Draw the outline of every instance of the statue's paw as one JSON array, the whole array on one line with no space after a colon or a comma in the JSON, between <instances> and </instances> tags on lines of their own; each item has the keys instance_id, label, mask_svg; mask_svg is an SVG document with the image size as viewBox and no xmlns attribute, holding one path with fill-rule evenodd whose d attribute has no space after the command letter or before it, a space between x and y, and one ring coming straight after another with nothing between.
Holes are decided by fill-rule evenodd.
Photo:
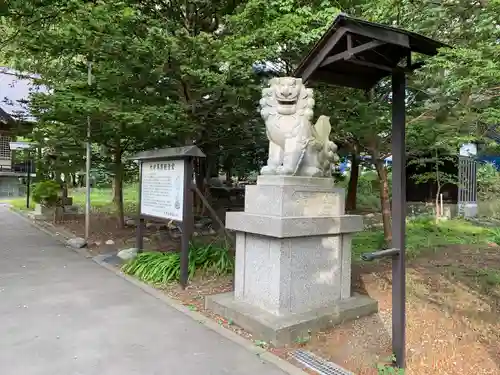
<instances>
[{"instance_id":1,"label":"statue's paw","mask_svg":"<svg viewBox=\"0 0 500 375\"><path fill-rule=\"evenodd\" d=\"M294 171L293 169L283 166L281 166L277 168L277 174L280 175L292 175Z\"/></svg>"},{"instance_id":2,"label":"statue's paw","mask_svg":"<svg viewBox=\"0 0 500 375\"><path fill-rule=\"evenodd\" d=\"M319 168L315 167L304 167L306 168L302 168L301 173L302 176L315 177L320 177L324 175L323 171Z\"/></svg>"},{"instance_id":3,"label":"statue's paw","mask_svg":"<svg viewBox=\"0 0 500 375\"><path fill-rule=\"evenodd\" d=\"M338 146L334 143L335 142L329 141L328 145L328 149L332 151L332 152L336 152L338 150Z\"/></svg>"},{"instance_id":4,"label":"statue's paw","mask_svg":"<svg viewBox=\"0 0 500 375\"><path fill-rule=\"evenodd\" d=\"M263 167L262 166L260 173L262 175L273 175L277 174L277 169L267 165Z\"/></svg>"}]
</instances>

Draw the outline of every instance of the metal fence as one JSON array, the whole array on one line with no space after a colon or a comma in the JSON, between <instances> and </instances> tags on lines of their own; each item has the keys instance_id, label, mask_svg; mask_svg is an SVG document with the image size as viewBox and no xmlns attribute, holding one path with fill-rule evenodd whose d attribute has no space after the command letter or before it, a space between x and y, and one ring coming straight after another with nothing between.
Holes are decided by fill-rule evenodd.
<instances>
[{"instance_id":1,"label":"metal fence","mask_svg":"<svg viewBox=\"0 0 500 375\"><path fill-rule=\"evenodd\" d=\"M473 217L477 215L477 167L478 165L476 157L464 156L459 156L458 173L458 209L459 215L466 217Z\"/></svg>"}]
</instances>

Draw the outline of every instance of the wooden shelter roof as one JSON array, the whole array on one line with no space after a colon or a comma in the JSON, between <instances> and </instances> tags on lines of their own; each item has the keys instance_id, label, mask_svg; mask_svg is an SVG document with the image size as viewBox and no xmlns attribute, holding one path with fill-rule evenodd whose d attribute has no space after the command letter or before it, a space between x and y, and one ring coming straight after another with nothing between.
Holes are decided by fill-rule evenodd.
<instances>
[{"instance_id":1,"label":"wooden shelter roof","mask_svg":"<svg viewBox=\"0 0 500 375\"><path fill-rule=\"evenodd\" d=\"M294 76L301 77L305 81L314 81L362 89L370 89L383 78L392 74L395 69L399 68L413 70L422 64L411 64L410 54L413 52L426 55L435 55L441 47L448 47L444 44L416 33L351 17L341 13L336 18L331 26L309 52L296 69ZM400 65L406 60L406 66Z\"/></svg>"}]
</instances>

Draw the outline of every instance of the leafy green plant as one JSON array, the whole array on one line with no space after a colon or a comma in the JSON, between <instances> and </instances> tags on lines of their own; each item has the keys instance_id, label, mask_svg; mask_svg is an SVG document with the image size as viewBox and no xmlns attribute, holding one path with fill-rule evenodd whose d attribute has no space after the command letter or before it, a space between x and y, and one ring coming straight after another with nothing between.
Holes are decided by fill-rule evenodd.
<instances>
[{"instance_id":1,"label":"leafy green plant","mask_svg":"<svg viewBox=\"0 0 500 375\"><path fill-rule=\"evenodd\" d=\"M55 206L59 198L59 194L61 190L61 186L56 181L50 180L37 182L33 187L32 193L32 197L35 202L42 205L49 207Z\"/></svg>"},{"instance_id":2,"label":"leafy green plant","mask_svg":"<svg viewBox=\"0 0 500 375\"><path fill-rule=\"evenodd\" d=\"M469 222L458 219L442 221L436 223L433 217L429 216L414 217L408 221L406 232L406 246L407 256L410 258L418 256L422 250L434 249L444 246L458 244L485 244L490 241L496 242L492 237L493 232L483 227L476 226ZM355 260L359 260L360 255L366 252L370 252L381 248L383 241L383 232L380 230L371 230L358 233L353 237L352 248ZM498 230L496 240L500 241L500 230Z\"/></svg>"},{"instance_id":3,"label":"leafy green plant","mask_svg":"<svg viewBox=\"0 0 500 375\"><path fill-rule=\"evenodd\" d=\"M490 236L490 241L498 245L500 245L500 228L493 228L492 230L491 228L489 232Z\"/></svg>"},{"instance_id":4,"label":"leafy green plant","mask_svg":"<svg viewBox=\"0 0 500 375\"><path fill-rule=\"evenodd\" d=\"M268 347L268 343L264 341L260 340L256 340L255 339L254 344L257 346L261 348L266 348Z\"/></svg>"},{"instance_id":5,"label":"leafy green plant","mask_svg":"<svg viewBox=\"0 0 500 375\"><path fill-rule=\"evenodd\" d=\"M154 284L165 284L179 280L180 274L180 253L174 252L145 252L140 254L135 258L123 265L122 270L126 273L137 277L146 282ZM234 259L227 249L211 244L199 246L191 243L189 258L189 278L192 278L197 271L210 272L220 275L231 273L234 268Z\"/></svg>"},{"instance_id":6,"label":"leafy green plant","mask_svg":"<svg viewBox=\"0 0 500 375\"><path fill-rule=\"evenodd\" d=\"M391 364L385 363L378 363L376 367L378 375L404 375L406 370L392 366L395 362L395 357L394 355L389 358L385 361L390 363Z\"/></svg>"},{"instance_id":7,"label":"leafy green plant","mask_svg":"<svg viewBox=\"0 0 500 375\"><path fill-rule=\"evenodd\" d=\"M311 331L309 330L307 335L305 336L300 336L295 339L295 343L301 346L303 346L310 342L311 338Z\"/></svg>"},{"instance_id":8,"label":"leafy green plant","mask_svg":"<svg viewBox=\"0 0 500 375\"><path fill-rule=\"evenodd\" d=\"M480 281L486 285L491 287L491 286L495 287L500 285L500 272L496 270L486 269L476 270L476 278Z\"/></svg>"},{"instance_id":9,"label":"leafy green plant","mask_svg":"<svg viewBox=\"0 0 500 375\"><path fill-rule=\"evenodd\" d=\"M404 375L405 373L404 369L394 367L390 365L384 364L379 364L378 363L377 368L378 375Z\"/></svg>"}]
</instances>

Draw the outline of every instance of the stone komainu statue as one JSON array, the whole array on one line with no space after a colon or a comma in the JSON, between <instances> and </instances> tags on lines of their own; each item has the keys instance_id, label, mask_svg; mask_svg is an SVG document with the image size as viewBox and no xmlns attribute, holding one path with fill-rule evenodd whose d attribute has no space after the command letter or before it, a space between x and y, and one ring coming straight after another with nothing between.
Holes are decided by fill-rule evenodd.
<instances>
[{"instance_id":1,"label":"stone komainu statue","mask_svg":"<svg viewBox=\"0 0 500 375\"><path fill-rule=\"evenodd\" d=\"M314 127L311 122L313 115L314 102L312 89L307 89L303 84L301 79L291 77L271 78L270 87L263 89L261 103L261 114L265 122L267 135L269 142L269 157L266 165L261 170L262 175L291 175L317 177L331 177L331 164L339 160L336 154L337 146L329 140L331 125L327 116L320 116Z\"/></svg>"}]
</instances>

